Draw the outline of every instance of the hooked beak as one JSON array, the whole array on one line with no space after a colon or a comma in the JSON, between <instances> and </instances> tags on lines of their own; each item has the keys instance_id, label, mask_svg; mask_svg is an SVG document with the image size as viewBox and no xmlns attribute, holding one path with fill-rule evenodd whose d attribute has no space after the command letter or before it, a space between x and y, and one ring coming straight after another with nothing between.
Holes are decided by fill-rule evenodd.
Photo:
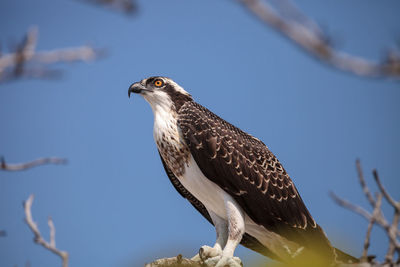
<instances>
[{"instance_id":1,"label":"hooked beak","mask_svg":"<svg viewBox=\"0 0 400 267\"><path fill-rule=\"evenodd\" d=\"M135 93L140 94L141 92L146 90L146 88L139 82L132 84L129 88L128 92L128 96L129 98L131 93Z\"/></svg>"}]
</instances>

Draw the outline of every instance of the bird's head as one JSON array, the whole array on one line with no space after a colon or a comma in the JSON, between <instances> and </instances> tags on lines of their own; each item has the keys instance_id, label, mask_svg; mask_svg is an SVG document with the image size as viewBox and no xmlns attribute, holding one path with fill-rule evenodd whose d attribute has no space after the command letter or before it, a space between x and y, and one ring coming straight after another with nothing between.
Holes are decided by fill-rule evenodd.
<instances>
[{"instance_id":1,"label":"bird's head","mask_svg":"<svg viewBox=\"0 0 400 267\"><path fill-rule=\"evenodd\" d=\"M140 81L132 84L129 88L128 93L129 98L132 93L136 93L142 95L144 98L151 106L154 111L160 108L165 109L175 109L177 112L183 104L188 101L192 101L191 95L187 92L180 86L171 79L166 77L154 76Z\"/></svg>"}]
</instances>

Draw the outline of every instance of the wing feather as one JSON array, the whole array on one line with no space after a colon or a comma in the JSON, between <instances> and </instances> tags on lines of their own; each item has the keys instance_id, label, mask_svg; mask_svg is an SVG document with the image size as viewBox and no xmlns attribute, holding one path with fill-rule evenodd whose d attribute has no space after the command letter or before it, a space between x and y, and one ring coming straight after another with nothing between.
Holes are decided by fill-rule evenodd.
<instances>
[{"instance_id":1,"label":"wing feather","mask_svg":"<svg viewBox=\"0 0 400 267\"><path fill-rule=\"evenodd\" d=\"M279 161L270 151L264 143L227 122L197 103L191 101L185 103L178 112L178 123L187 144L196 162L206 177L218 185L233 197L242 207L254 222L262 225L267 229L307 247L317 247L326 251L332 252L332 247L322 230L315 222L302 200L294 184Z\"/></svg>"}]
</instances>

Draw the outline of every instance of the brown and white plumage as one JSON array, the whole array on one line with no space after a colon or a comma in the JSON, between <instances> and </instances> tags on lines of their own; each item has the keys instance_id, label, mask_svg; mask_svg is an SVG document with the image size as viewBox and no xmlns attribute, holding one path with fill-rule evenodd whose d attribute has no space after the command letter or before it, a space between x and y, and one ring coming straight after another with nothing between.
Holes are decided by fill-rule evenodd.
<instances>
[{"instance_id":1,"label":"brown and white plumage","mask_svg":"<svg viewBox=\"0 0 400 267\"><path fill-rule=\"evenodd\" d=\"M236 263L232 260L234 248L240 242L245 246L274 259L285 261L291 261L299 255L314 255L332 264L337 254L322 230L309 213L292 181L281 164L264 143L222 119L204 107L194 101L186 91L170 79L163 77L151 77L131 85L129 92L140 93L151 105L154 115L154 137L167 175L178 192L184 197L211 223L215 225L218 238L213 248L208 247L210 256L215 256L217 267Z\"/></svg>"}]
</instances>

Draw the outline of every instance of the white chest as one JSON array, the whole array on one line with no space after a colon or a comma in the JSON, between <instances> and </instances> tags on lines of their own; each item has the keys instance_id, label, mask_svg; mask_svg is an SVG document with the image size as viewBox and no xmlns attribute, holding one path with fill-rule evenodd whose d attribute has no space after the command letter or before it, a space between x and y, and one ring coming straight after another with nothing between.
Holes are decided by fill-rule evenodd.
<instances>
[{"instance_id":1,"label":"white chest","mask_svg":"<svg viewBox=\"0 0 400 267\"><path fill-rule=\"evenodd\" d=\"M220 187L210 180L206 178L199 168L192 156L191 155L188 164L185 168L185 171L182 177L178 178L184 187L199 200L202 202L207 209L212 211L222 218L227 219L226 210L224 204L224 194L227 194Z\"/></svg>"},{"instance_id":2,"label":"white chest","mask_svg":"<svg viewBox=\"0 0 400 267\"><path fill-rule=\"evenodd\" d=\"M212 211L220 217L227 220L227 213L224 201L226 198L226 192L213 182L204 176L192 156L190 156L189 162L185 169L184 175L178 179L185 188L199 200L200 200L207 209ZM283 257L287 257L298 250L300 247L296 244L272 232L257 224L244 212L245 232L254 237L264 245L270 249L276 254Z\"/></svg>"}]
</instances>

